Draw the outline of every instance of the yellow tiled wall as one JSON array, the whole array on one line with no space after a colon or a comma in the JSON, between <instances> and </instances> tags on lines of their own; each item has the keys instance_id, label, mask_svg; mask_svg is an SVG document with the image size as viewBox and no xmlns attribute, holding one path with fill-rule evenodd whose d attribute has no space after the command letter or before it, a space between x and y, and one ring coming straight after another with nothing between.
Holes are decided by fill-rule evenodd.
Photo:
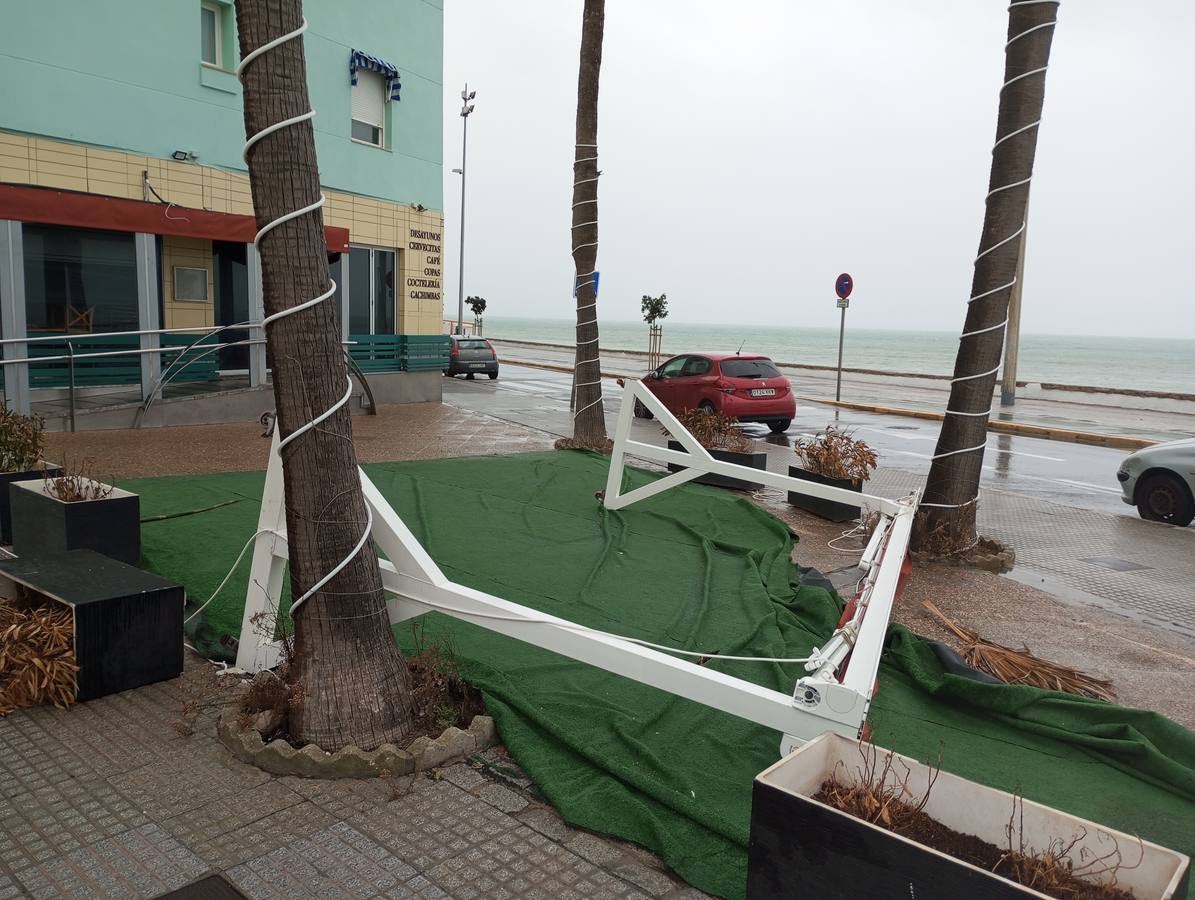
<instances>
[{"instance_id":1,"label":"yellow tiled wall","mask_svg":"<svg viewBox=\"0 0 1195 900\"><path fill-rule=\"evenodd\" d=\"M163 278L164 322L162 327L177 328L208 326L214 325L214 273L211 241L167 236L163 238L162 260ZM208 273L208 302L174 300L174 266L205 268Z\"/></svg>"},{"instance_id":2,"label":"yellow tiled wall","mask_svg":"<svg viewBox=\"0 0 1195 900\"><path fill-rule=\"evenodd\" d=\"M232 214L253 215L249 176L205 166L88 147L0 131L0 182L43 186L135 200L146 200L145 178L162 198L179 206ZM411 241L443 244L444 217L438 212L325 189L328 202L323 211L325 224L349 229L351 243L399 250L400 283L398 331L410 334L440 333L443 315L442 276L436 289L407 286L408 277L426 278L424 268L443 269L441 256L440 266L428 266L426 251L410 249ZM210 324L214 318L211 304L172 301L173 279L171 264L163 259L163 275L167 289L166 316L168 327ZM205 265L212 271L210 241L166 238L167 247L176 247L181 259L196 260L201 249L206 255L204 262L179 262L183 265ZM434 232L440 236L438 243L415 238L411 231ZM412 299L411 294L418 291L440 294L439 299Z\"/></svg>"}]
</instances>

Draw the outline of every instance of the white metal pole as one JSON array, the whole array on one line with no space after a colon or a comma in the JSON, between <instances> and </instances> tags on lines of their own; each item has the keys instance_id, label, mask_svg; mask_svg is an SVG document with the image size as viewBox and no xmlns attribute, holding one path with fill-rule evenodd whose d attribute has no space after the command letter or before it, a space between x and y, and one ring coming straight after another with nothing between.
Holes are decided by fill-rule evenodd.
<instances>
[{"instance_id":1,"label":"white metal pole","mask_svg":"<svg viewBox=\"0 0 1195 900\"><path fill-rule=\"evenodd\" d=\"M841 397L841 388L842 366L843 349L845 322L846 303L849 302L844 300L840 302L840 330L838 352L838 359L836 385L836 402L840 401Z\"/></svg>"}]
</instances>

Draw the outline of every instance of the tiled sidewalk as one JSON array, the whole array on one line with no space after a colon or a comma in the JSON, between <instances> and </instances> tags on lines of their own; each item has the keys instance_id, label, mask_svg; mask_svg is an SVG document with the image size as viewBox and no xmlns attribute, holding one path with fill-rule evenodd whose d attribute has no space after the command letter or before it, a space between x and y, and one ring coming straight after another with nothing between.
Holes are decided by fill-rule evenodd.
<instances>
[{"instance_id":1,"label":"tiled sidewalk","mask_svg":"<svg viewBox=\"0 0 1195 900\"><path fill-rule=\"evenodd\" d=\"M504 782L483 766L461 763L414 778L328 781L272 776L233 758L215 738L216 699L228 690L209 664L192 657L182 678L60 710L45 708L19 711L0 721L0 897L154 897L218 870L250 897L693 898L704 896L681 883L643 850L569 827L518 782ZM179 728L184 702L209 698L189 728Z\"/></svg>"}]
</instances>

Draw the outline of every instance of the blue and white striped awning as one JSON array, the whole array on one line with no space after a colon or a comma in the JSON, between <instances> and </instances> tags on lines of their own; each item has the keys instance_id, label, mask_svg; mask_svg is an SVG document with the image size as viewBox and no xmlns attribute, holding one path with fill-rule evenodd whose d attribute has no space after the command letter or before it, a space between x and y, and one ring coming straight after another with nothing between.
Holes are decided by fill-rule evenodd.
<instances>
[{"instance_id":1,"label":"blue and white striped awning","mask_svg":"<svg viewBox=\"0 0 1195 900\"><path fill-rule=\"evenodd\" d=\"M351 53L350 60L350 76L352 85L356 85L358 81L357 74L358 70L374 71L387 79L387 99L396 101L400 100L400 76L398 68L392 64L379 58L354 49Z\"/></svg>"}]
</instances>

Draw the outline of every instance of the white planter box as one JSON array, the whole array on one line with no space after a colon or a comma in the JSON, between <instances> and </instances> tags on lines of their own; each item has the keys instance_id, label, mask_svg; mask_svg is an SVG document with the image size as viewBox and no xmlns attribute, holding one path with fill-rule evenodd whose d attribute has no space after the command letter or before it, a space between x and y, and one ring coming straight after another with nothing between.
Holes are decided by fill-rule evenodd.
<instances>
[{"instance_id":1,"label":"white planter box","mask_svg":"<svg viewBox=\"0 0 1195 900\"><path fill-rule=\"evenodd\" d=\"M840 781L856 780L863 761L858 742L829 732L809 742L756 777L754 786L747 895L750 900L777 897L900 897L927 900L1047 897L1002 877L855 818L810 798L835 771ZM1016 801L1019 832L1023 813L1023 831L1013 839L1039 851L1058 838L1065 843L1086 832L1070 852L1076 869L1119 846L1124 864L1117 873L1117 884L1142 900L1186 900L1189 857L1090 821L967 780L944 771L938 775L924 810L927 815L957 832L972 835L1003 849L1009 844L1005 830ZM932 770L914 759L896 756L909 769L908 788L917 799L924 797ZM905 776L899 764L889 779ZM888 751L875 748L881 762Z\"/></svg>"}]
</instances>

